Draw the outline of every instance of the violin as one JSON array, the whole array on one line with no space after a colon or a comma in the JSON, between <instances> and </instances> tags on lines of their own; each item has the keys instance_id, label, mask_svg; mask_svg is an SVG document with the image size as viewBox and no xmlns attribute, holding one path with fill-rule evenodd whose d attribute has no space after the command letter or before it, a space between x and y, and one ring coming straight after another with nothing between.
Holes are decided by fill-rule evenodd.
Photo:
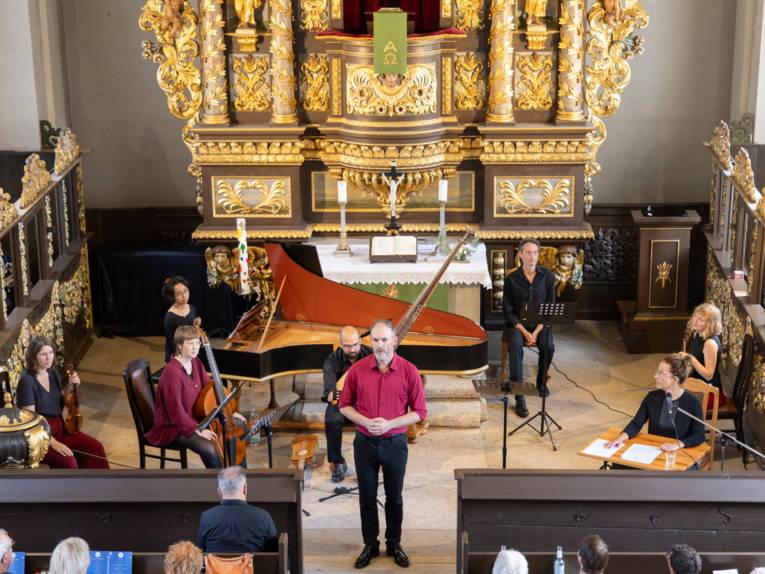
<instances>
[{"instance_id":1,"label":"violin","mask_svg":"<svg viewBox=\"0 0 765 574\"><path fill-rule=\"evenodd\" d=\"M208 427L216 434L215 446L217 453L224 466L241 465L246 456L247 441L243 439L244 435L238 425L234 413L238 412L239 401L237 396L224 407L222 412L223 416L212 421ZM222 383L220 374L208 337L201 327L197 327L212 376L210 381L202 389L194 405L194 415L201 420L215 411L231 391L225 389ZM225 437L228 442L223 442Z\"/></svg>"},{"instance_id":2,"label":"violin","mask_svg":"<svg viewBox=\"0 0 765 574\"><path fill-rule=\"evenodd\" d=\"M64 405L67 411L67 415L64 419L64 428L66 433L71 435L79 432L82 426L83 417L80 406L78 391L79 384L73 384L69 385L69 380L75 371L74 364L68 363L65 367L66 382L65 389L67 385L71 388L64 398Z\"/></svg>"}]
</instances>

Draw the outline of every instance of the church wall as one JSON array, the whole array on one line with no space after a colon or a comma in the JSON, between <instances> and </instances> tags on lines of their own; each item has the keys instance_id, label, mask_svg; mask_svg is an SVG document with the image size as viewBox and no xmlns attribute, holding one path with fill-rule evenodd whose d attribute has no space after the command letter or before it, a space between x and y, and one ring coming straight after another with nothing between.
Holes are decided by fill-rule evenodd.
<instances>
[{"instance_id":1,"label":"church wall","mask_svg":"<svg viewBox=\"0 0 765 574\"><path fill-rule=\"evenodd\" d=\"M632 61L632 80L617 116L607 119L608 139L598 155L604 172L595 179L595 204L703 201L707 195L708 161L701 144L718 120L728 117L736 3L713 0L644 0L652 21L644 32L646 53ZM97 208L194 205L194 181L185 172L191 158L180 138L181 122L171 116L155 79L156 67L141 58L141 42L149 38L137 26L141 3L94 0L62 0L65 30L72 124L83 145L95 149L89 160L88 206Z\"/></svg>"},{"instance_id":2,"label":"church wall","mask_svg":"<svg viewBox=\"0 0 765 574\"><path fill-rule=\"evenodd\" d=\"M30 33L30 14L27 0L12 0L3 3L3 13L0 19L0 150L27 150L39 148L38 111L35 104L36 96L32 44Z\"/></svg>"}]
</instances>

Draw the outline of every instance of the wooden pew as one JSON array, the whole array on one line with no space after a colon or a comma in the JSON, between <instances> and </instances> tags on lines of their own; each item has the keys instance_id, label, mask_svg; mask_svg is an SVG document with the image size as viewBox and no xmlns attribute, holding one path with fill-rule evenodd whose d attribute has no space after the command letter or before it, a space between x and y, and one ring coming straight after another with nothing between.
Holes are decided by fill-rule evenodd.
<instances>
[{"instance_id":1,"label":"wooden pew","mask_svg":"<svg viewBox=\"0 0 765 574\"><path fill-rule=\"evenodd\" d=\"M253 570L259 574L288 574L287 562L288 558L288 538L286 533L280 533L278 552L263 552L253 554ZM164 570L164 553L157 553L140 552L133 553L132 574L162 574ZM35 553L26 555L25 568L26 573L40 572L49 566L51 553Z\"/></svg>"},{"instance_id":2,"label":"wooden pew","mask_svg":"<svg viewBox=\"0 0 765 574\"><path fill-rule=\"evenodd\" d=\"M129 550L139 555L163 554L171 543L184 539L195 541L199 518L202 512L218 503L216 474L214 470L116 470L100 471L78 470L4 470L0 477L0 523L16 541L15 547L22 552L49 554L59 540L69 536L79 536L85 539L93 549L110 550ZM247 470L248 502L262 508L271 514L279 532L286 534L289 571L295 574L303 574L302 517L301 487L303 472L296 469Z\"/></svg>"},{"instance_id":3,"label":"wooden pew","mask_svg":"<svg viewBox=\"0 0 765 574\"><path fill-rule=\"evenodd\" d=\"M574 551L586 535L597 533L604 539L613 553L645 554L663 556L673 544L687 543L703 554L737 555L752 552L762 556L765 537L765 490L761 472L733 475L711 472L661 473L638 471L519 471L457 469L458 495L457 573L486 572L485 565L492 562L502 544L525 553L543 553L546 560L553 555L556 545L562 545L566 551Z\"/></svg>"}]
</instances>

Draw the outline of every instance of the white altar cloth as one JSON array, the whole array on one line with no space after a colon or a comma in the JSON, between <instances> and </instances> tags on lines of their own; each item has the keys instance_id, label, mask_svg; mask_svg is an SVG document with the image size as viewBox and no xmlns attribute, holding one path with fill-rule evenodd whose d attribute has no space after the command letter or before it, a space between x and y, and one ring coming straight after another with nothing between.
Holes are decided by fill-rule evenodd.
<instances>
[{"instance_id":1,"label":"white altar cloth","mask_svg":"<svg viewBox=\"0 0 765 574\"><path fill-rule=\"evenodd\" d=\"M351 257L334 257L337 240L332 243L315 243L324 277L341 284L379 284L430 283L446 257L430 255L436 246L430 242L418 241L418 261L414 263L369 263L369 243L350 243L353 253ZM485 244L479 243L467 262L452 262L446 270L440 282L452 285L480 285L488 289L492 288L491 276L487 264ZM455 241L449 245L454 246Z\"/></svg>"}]
</instances>

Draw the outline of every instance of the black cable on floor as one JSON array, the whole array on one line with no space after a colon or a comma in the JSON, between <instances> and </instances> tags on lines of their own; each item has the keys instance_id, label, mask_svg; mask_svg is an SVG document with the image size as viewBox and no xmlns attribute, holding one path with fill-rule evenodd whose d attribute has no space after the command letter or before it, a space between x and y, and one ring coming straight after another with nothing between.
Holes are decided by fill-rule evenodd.
<instances>
[{"instance_id":1,"label":"black cable on floor","mask_svg":"<svg viewBox=\"0 0 765 574\"><path fill-rule=\"evenodd\" d=\"M600 400L592 390L579 384L563 371L557 367L553 360L550 365L560 374L577 388L590 394L595 402L616 413L629 417L631 419L633 415L612 407L604 401ZM532 348L530 350L538 355L540 351Z\"/></svg>"}]
</instances>

